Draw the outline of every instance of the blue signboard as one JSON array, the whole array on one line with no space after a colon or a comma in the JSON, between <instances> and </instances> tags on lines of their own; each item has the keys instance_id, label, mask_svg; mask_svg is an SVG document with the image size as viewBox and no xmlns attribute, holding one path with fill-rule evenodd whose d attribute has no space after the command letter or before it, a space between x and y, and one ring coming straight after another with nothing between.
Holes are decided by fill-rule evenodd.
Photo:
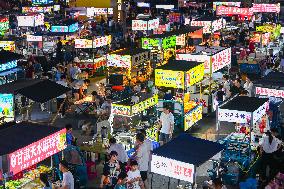
<instances>
[{"instance_id":1,"label":"blue signboard","mask_svg":"<svg viewBox=\"0 0 284 189\"><path fill-rule=\"evenodd\" d=\"M3 117L5 117L4 121L8 122L9 121L13 121L14 119L14 103L13 101L14 99L12 94L0 94L0 118Z\"/></svg>"},{"instance_id":2,"label":"blue signboard","mask_svg":"<svg viewBox=\"0 0 284 189\"><path fill-rule=\"evenodd\" d=\"M53 0L32 0L32 4L38 4L36 5L45 4L50 4L54 2Z\"/></svg>"},{"instance_id":3,"label":"blue signboard","mask_svg":"<svg viewBox=\"0 0 284 189\"><path fill-rule=\"evenodd\" d=\"M15 60L2 64L0 64L0 72L6 71L12 69L12 68L16 68L17 66L17 60Z\"/></svg>"},{"instance_id":4,"label":"blue signboard","mask_svg":"<svg viewBox=\"0 0 284 189\"><path fill-rule=\"evenodd\" d=\"M51 32L68 32L68 26L51 26Z\"/></svg>"},{"instance_id":5,"label":"blue signboard","mask_svg":"<svg viewBox=\"0 0 284 189\"><path fill-rule=\"evenodd\" d=\"M79 28L79 27L77 22L75 23L70 25L69 28L69 32L75 32L80 29Z\"/></svg>"}]
</instances>

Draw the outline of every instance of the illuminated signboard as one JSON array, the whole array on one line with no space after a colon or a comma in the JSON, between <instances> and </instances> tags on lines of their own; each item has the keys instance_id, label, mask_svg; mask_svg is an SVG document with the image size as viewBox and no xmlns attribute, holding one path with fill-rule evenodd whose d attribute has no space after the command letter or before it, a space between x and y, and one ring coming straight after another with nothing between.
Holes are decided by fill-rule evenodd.
<instances>
[{"instance_id":1,"label":"illuminated signboard","mask_svg":"<svg viewBox=\"0 0 284 189\"><path fill-rule=\"evenodd\" d=\"M1 48L7 51L15 52L15 47L16 49L15 45L15 42L13 41L0 41L0 48Z\"/></svg>"},{"instance_id":2,"label":"illuminated signboard","mask_svg":"<svg viewBox=\"0 0 284 189\"><path fill-rule=\"evenodd\" d=\"M115 67L130 68L131 66L131 56L129 55L120 55L114 54L110 54L108 55L107 56L107 66L110 67Z\"/></svg>"},{"instance_id":3,"label":"illuminated signboard","mask_svg":"<svg viewBox=\"0 0 284 189\"><path fill-rule=\"evenodd\" d=\"M145 49L158 49L160 46L160 39L150 38L142 38L142 48Z\"/></svg>"},{"instance_id":4,"label":"illuminated signboard","mask_svg":"<svg viewBox=\"0 0 284 189\"><path fill-rule=\"evenodd\" d=\"M253 3L253 7L252 5L253 12L258 13L270 12L273 13L279 13L280 11L280 3L276 4L257 4Z\"/></svg>"},{"instance_id":5,"label":"illuminated signboard","mask_svg":"<svg viewBox=\"0 0 284 189\"><path fill-rule=\"evenodd\" d=\"M212 56L212 73L213 73L231 64L231 48L228 48Z\"/></svg>"},{"instance_id":6,"label":"illuminated signboard","mask_svg":"<svg viewBox=\"0 0 284 189\"><path fill-rule=\"evenodd\" d=\"M184 46L185 44L185 34L181 34L183 35L176 36L176 45Z\"/></svg>"},{"instance_id":7,"label":"illuminated signboard","mask_svg":"<svg viewBox=\"0 0 284 189\"><path fill-rule=\"evenodd\" d=\"M240 7L241 6L241 2L213 2L213 10L216 11L217 7L217 6L221 6L236 7Z\"/></svg>"},{"instance_id":8,"label":"illuminated signboard","mask_svg":"<svg viewBox=\"0 0 284 189\"><path fill-rule=\"evenodd\" d=\"M6 32L9 28L9 19L7 18L3 18L1 19L0 20L0 35L3 35L5 31Z\"/></svg>"},{"instance_id":9,"label":"illuminated signboard","mask_svg":"<svg viewBox=\"0 0 284 189\"><path fill-rule=\"evenodd\" d=\"M18 24L19 27L34 27L34 22L35 22L34 18L35 20L34 16L17 16Z\"/></svg>"},{"instance_id":10,"label":"illuminated signboard","mask_svg":"<svg viewBox=\"0 0 284 189\"><path fill-rule=\"evenodd\" d=\"M184 120L184 131L186 131L190 128L196 123L200 120L202 119L202 105L199 105L192 110L186 114L185 113Z\"/></svg>"},{"instance_id":11,"label":"illuminated signboard","mask_svg":"<svg viewBox=\"0 0 284 189\"><path fill-rule=\"evenodd\" d=\"M51 26L51 32L68 32L68 26Z\"/></svg>"},{"instance_id":12,"label":"illuminated signboard","mask_svg":"<svg viewBox=\"0 0 284 189\"><path fill-rule=\"evenodd\" d=\"M205 73L210 73L210 67L211 57L206 55L202 55L186 54L176 54L176 60L194 61L200 62L204 62L204 65Z\"/></svg>"},{"instance_id":13,"label":"illuminated signboard","mask_svg":"<svg viewBox=\"0 0 284 189\"><path fill-rule=\"evenodd\" d=\"M14 101L13 94L0 94L0 118L4 117L4 121L6 122L13 121L14 119ZM1 64L0 67L1 69Z\"/></svg>"},{"instance_id":14,"label":"illuminated signboard","mask_svg":"<svg viewBox=\"0 0 284 189\"><path fill-rule=\"evenodd\" d=\"M32 7L22 7L22 13L50 13L52 12L52 8L54 7L50 6L46 7L41 7L36 6Z\"/></svg>"},{"instance_id":15,"label":"illuminated signboard","mask_svg":"<svg viewBox=\"0 0 284 189\"><path fill-rule=\"evenodd\" d=\"M43 14L39 14L34 16L35 18L35 26L40 26L44 25L44 15Z\"/></svg>"},{"instance_id":16,"label":"illuminated signboard","mask_svg":"<svg viewBox=\"0 0 284 189\"><path fill-rule=\"evenodd\" d=\"M102 56L104 57L97 58L93 60L90 62L83 62L77 63L78 67L81 69L86 69L86 68L91 70L98 69L103 66L106 66L106 56Z\"/></svg>"},{"instance_id":17,"label":"illuminated signboard","mask_svg":"<svg viewBox=\"0 0 284 189\"><path fill-rule=\"evenodd\" d=\"M138 2L137 3L137 7L143 7L150 8L150 3Z\"/></svg>"},{"instance_id":18,"label":"illuminated signboard","mask_svg":"<svg viewBox=\"0 0 284 189\"><path fill-rule=\"evenodd\" d=\"M126 106L117 104L113 104L112 102L111 109L111 114L120 115L127 116L131 116L131 108L130 106Z\"/></svg>"},{"instance_id":19,"label":"illuminated signboard","mask_svg":"<svg viewBox=\"0 0 284 189\"><path fill-rule=\"evenodd\" d=\"M92 17L96 15L108 15L106 14L112 15L113 13L113 8L102 8L88 7L87 10L87 14L86 12L87 17Z\"/></svg>"},{"instance_id":20,"label":"illuminated signboard","mask_svg":"<svg viewBox=\"0 0 284 189\"><path fill-rule=\"evenodd\" d=\"M147 129L146 130L146 138L147 138L152 141L156 141L159 142L159 134L158 130L159 132L159 127L155 125L156 126L151 127Z\"/></svg>"},{"instance_id":21,"label":"illuminated signboard","mask_svg":"<svg viewBox=\"0 0 284 189\"><path fill-rule=\"evenodd\" d=\"M27 35L27 41L30 42L39 42L43 41L43 37L41 36Z\"/></svg>"},{"instance_id":22,"label":"illuminated signboard","mask_svg":"<svg viewBox=\"0 0 284 189\"><path fill-rule=\"evenodd\" d=\"M106 46L111 44L111 35L107 35L109 36L96 37L93 41L93 48L96 48Z\"/></svg>"},{"instance_id":23,"label":"illuminated signboard","mask_svg":"<svg viewBox=\"0 0 284 189\"><path fill-rule=\"evenodd\" d=\"M92 45L92 40L82 39L75 39L75 48L92 48L93 44Z\"/></svg>"},{"instance_id":24,"label":"illuminated signboard","mask_svg":"<svg viewBox=\"0 0 284 189\"><path fill-rule=\"evenodd\" d=\"M53 9L54 7L54 11L60 11L60 5L54 5Z\"/></svg>"},{"instance_id":25,"label":"illuminated signboard","mask_svg":"<svg viewBox=\"0 0 284 189\"><path fill-rule=\"evenodd\" d=\"M257 95L273 97L279 98L283 98L284 100L284 90L278 89L273 89L262 87L256 87L255 92L256 90L255 94Z\"/></svg>"},{"instance_id":26,"label":"illuminated signboard","mask_svg":"<svg viewBox=\"0 0 284 189\"><path fill-rule=\"evenodd\" d=\"M143 111L157 104L158 102L158 96L157 94L152 97L147 99L146 100L132 106L132 115L134 115Z\"/></svg>"},{"instance_id":27,"label":"illuminated signboard","mask_svg":"<svg viewBox=\"0 0 284 189\"><path fill-rule=\"evenodd\" d=\"M77 32L75 31L79 30L79 26L77 21L76 23L72 24L68 27L68 31L71 32Z\"/></svg>"},{"instance_id":28,"label":"illuminated signboard","mask_svg":"<svg viewBox=\"0 0 284 189\"><path fill-rule=\"evenodd\" d=\"M249 16L253 15L253 9L251 8L244 8L234 7L218 6L217 8L216 15L238 15Z\"/></svg>"},{"instance_id":29,"label":"illuminated signboard","mask_svg":"<svg viewBox=\"0 0 284 189\"><path fill-rule=\"evenodd\" d=\"M174 48L176 45L176 36L169 36L171 37L167 37L163 39L162 40L162 47L164 50L170 48Z\"/></svg>"},{"instance_id":30,"label":"illuminated signboard","mask_svg":"<svg viewBox=\"0 0 284 189\"><path fill-rule=\"evenodd\" d=\"M165 70L159 69L155 69L155 86L162 87L179 88L183 89L184 87L184 72L180 71Z\"/></svg>"},{"instance_id":31,"label":"illuminated signboard","mask_svg":"<svg viewBox=\"0 0 284 189\"><path fill-rule=\"evenodd\" d=\"M179 13L171 12L170 14L169 12L168 18L169 22L173 23L176 22L180 22L181 14Z\"/></svg>"},{"instance_id":32,"label":"illuminated signboard","mask_svg":"<svg viewBox=\"0 0 284 189\"><path fill-rule=\"evenodd\" d=\"M33 165L34 165L55 154L65 149L66 147L66 129L63 129L53 134L33 143L29 145L10 154L9 153L10 171L14 174L16 174L28 168Z\"/></svg>"},{"instance_id":33,"label":"illuminated signboard","mask_svg":"<svg viewBox=\"0 0 284 189\"><path fill-rule=\"evenodd\" d=\"M36 5L43 4L50 4L54 2L53 0L32 0L32 4L38 4Z\"/></svg>"},{"instance_id":34,"label":"illuminated signboard","mask_svg":"<svg viewBox=\"0 0 284 189\"><path fill-rule=\"evenodd\" d=\"M190 22L191 26L203 26L203 33L209 33L217 31L221 29L226 26L226 22L225 20L221 18L222 19L214 20L213 22L209 21L194 21L194 20Z\"/></svg>"},{"instance_id":35,"label":"illuminated signboard","mask_svg":"<svg viewBox=\"0 0 284 189\"><path fill-rule=\"evenodd\" d=\"M156 8L159 9L165 9L169 10L174 9L174 5L156 5Z\"/></svg>"},{"instance_id":36,"label":"illuminated signboard","mask_svg":"<svg viewBox=\"0 0 284 189\"><path fill-rule=\"evenodd\" d=\"M0 72L6 71L17 67L17 60L14 60L9 62L1 64L0 65Z\"/></svg>"},{"instance_id":37,"label":"illuminated signboard","mask_svg":"<svg viewBox=\"0 0 284 189\"><path fill-rule=\"evenodd\" d=\"M202 80L204 76L204 64L201 64L193 68L186 72L187 76L186 77L188 81L186 82L187 86L191 86Z\"/></svg>"},{"instance_id":38,"label":"illuminated signboard","mask_svg":"<svg viewBox=\"0 0 284 189\"><path fill-rule=\"evenodd\" d=\"M154 19L150 20L147 20L149 21L143 20L132 20L132 30L148 30L157 29L159 26L159 19Z\"/></svg>"},{"instance_id":39,"label":"illuminated signboard","mask_svg":"<svg viewBox=\"0 0 284 189\"><path fill-rule=\"evenodd\" d=\"M152 156L151 163L151 172L154 173L176 179L181 180L192 183L194 182L194 165L192 164L187 163L171 159L159 156L153 154Z\"/></svg>"}]
</instances>

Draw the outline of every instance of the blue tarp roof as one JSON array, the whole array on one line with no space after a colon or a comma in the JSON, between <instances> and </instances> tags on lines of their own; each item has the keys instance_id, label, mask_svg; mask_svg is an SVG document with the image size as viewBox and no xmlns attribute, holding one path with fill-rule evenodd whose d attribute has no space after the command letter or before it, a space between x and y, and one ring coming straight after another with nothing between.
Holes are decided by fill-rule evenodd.
<instances>
[{"instance_id":1,"label":"blue tarp roof","mask_svg":"<svg viewBox=\"0 0 284 189\"><path fill-rule=\"evenodd\" d=\"M198 138L192 137L191 135L187 134L182 134L175 138L166 144L160 147L153 151L153 154L156 155L161 156L179 161L192 164L196 166L198 166L202 164L211 158L219 152L224 149L224 146L218 143Z\"/></svg>"}]
</instances>

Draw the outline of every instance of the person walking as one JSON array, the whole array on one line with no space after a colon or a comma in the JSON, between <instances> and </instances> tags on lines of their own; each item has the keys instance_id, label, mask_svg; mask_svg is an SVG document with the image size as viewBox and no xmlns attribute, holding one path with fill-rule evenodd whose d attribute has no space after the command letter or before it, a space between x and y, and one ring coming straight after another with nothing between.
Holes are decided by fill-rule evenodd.
<instances>
[{"instance_id":1,"label":"person walking","mask_svg":"<svg viewBox=\"0 0 284 189\"><path fill-rule=\"evenodd\" d=\"M165 143L169 142L169 141L172 136L173 131L174 127L174 117L172 113L170 111L168 106L164 106L163 111L160 116L160 124L161 128L160 131L160 135L159 140L161 145L165 144Z\"/></svg>"},{"instance_id":2,"label":"person walking","mask_svg":"<svg viewBox=\"0 0 284 189\"><path fill-rule=\"evenodd\" d=\"M126 165L128 160L128 158L127 153L123 145L122 144L118 144L115 138L110 138L109 143L110 143L109 150L108 148L107 152L109 155L112 151L116 151L118 155L117 156L117 160L121 163L121 167L123 170Z\"/></svg>"},{"instance_id":3,"label":"person walking","mask_svg":"<svg viewBox=\"0 0 284 189\"><path fill-rule=\"evenodd\" d=\"M63 174L62 186L60 187L56 187L56 189L75 189L74 186L74 178L71 172L70 173L68 166L69 168L68 162L66 160L62 160L59 165L59 169Z\"/></svg>"}]
</instances>

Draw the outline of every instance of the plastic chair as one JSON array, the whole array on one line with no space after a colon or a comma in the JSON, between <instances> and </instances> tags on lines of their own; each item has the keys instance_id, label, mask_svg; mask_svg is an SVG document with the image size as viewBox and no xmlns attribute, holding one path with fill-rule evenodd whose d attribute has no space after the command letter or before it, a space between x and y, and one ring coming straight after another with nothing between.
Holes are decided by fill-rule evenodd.
<instances>
[{"instance_id":1,"label":"plastic chair","mask_svg":"<svg viewBox=\"0 0 284 189\"><path fill-rule=\"evenodd\" d=\"M86 162L87 170L88 179L95 179L97 176L98 175L96 169L96 164L92 161L88 161Z\"/></svg>"}]
</instances>

